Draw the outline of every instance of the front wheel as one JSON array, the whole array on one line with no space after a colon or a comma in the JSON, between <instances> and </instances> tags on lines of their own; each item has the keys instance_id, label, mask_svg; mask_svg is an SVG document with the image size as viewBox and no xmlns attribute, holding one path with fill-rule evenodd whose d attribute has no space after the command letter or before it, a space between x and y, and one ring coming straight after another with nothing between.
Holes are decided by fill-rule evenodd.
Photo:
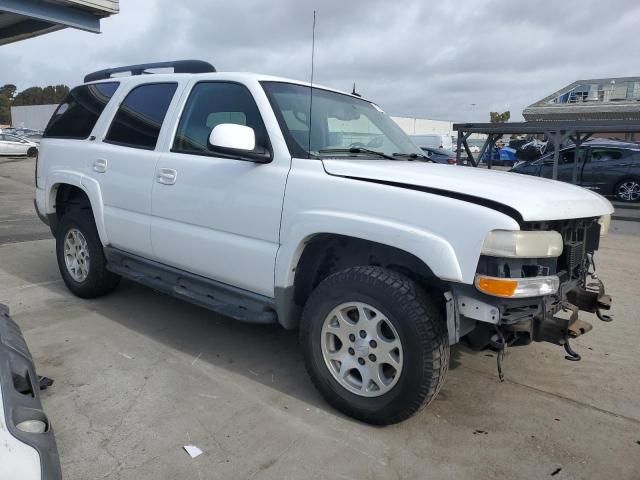
<instances>
[{"instance_id":1,"label":"front wheel","mask_svg":"<svg viewBox=\"0 0 640 480\"><path fill-rule=\"evenodd\" d=\"M449 347L442 302L430 297L413 281L399 273L378 267L367 266L350 268L334 274L326 279L314 290L303 311L300 336L306 368L314 384L329 403L346 414L369 423L381 425L396 423L408 418L434 399L443 383L448 369Z\"/></svg>"},{"instance_id":2,"label":"front wheel","mask_svg":"<svg viewBox=\"0 0 640 480\"><path fill-rule=\"evenodd\" d=\"M632 202L640 200L640 181L635 179L628 179L621 182L616 186L615 191L615 195L616 199L627 202Z\"/></svg>"}]
</instances>

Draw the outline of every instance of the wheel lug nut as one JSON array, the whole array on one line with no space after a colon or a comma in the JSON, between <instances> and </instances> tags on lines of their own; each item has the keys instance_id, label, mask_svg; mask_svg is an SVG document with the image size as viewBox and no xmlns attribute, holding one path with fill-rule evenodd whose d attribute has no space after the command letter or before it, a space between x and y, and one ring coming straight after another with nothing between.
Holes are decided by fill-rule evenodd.
<instances>
[{"instance_id":1,"label":"wheel lug nut","mask_svg":"<svg viewBox=\"0 0 640 480\"><path fill-rule=\"evenodd\" d=\"M350 355L354 355L355 354L355 350L354 349L350 347L348 350L348 351Z\"/></svg>"},{"instance_id":2,"label":"wheel lug nut","mask_svg":"<svg viewBox=\"0 0 640 480\"><path fill-rule=\"evenodd\" d=\"M371 348L376 348L377 346L377 342L375 340L371 340L370 343L369 342Z\"/></svg>"},{"instance_id":3,"label":"wheel lug nut","mask_svg":"<svg viewBox=\"0 0 640 480\"><path fill-rule=\"evenodd\" d=\"M361 338L365 338L367 335L365 331L364 330L360 330L359 334Z\"/></svg>"},{"instance_id":4,"label":"wheel lug nut","mask_svg":"<svg viewBox=\"0 0 640 480\"><path fill-rule=\"evenodd\" d=\"M350 334L349 336L349 340L353 342L354 342L356 338L354 334Z\"/></svg>"},{"instance_id":5,"label":"wheel lug nut","mask_svg":"<svg viewBox=\"0 0 640 480\"><path fill-rule=\"evenodd\" d=\"M376 356L373 354L369 354L369 360L373 362L377 361L376 360Z\"/></svg>"},{"instance_id":6,"label":"wheel lug nut","mask_svg":"<svg viewBox=\"0 0 640 480\"><path fill-rule=\"evenodd\" d=\"M360 365L364 365L365 364L365 360L362 358L358 358L358 362Z\"/></svg>"}]
</instances>

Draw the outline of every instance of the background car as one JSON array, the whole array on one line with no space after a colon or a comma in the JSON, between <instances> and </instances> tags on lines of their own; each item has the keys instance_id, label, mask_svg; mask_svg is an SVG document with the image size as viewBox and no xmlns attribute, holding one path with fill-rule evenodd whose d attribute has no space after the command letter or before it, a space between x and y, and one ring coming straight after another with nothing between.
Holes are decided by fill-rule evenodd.
<instances>
[{"instance_id":1,"label":"background car","mask_svg":"<svg viewBox=\"0 0 640 480\"><path fill-rule=\"evenodd\" d=\"M516 150L510 147L501 147L503 148L494 147L493 149L491 161L493 166L509 166L513 167L517 162L516 154ZM489 156L487 151L485 151L480 160L481 163L488 163Z\"/></svg>"},{"instance_id":2,"label":"background car","mask_svg":"<svg viewBox=\"0 0 640 480\"><path fill-rule=\"evenodd\" d=\"M0 156L23 156L36 157L38 150L38 144L35 142L18 136L6 133L0 133Z\"/></svg>"},{"instance_id":3,"label":"background car","mask_svg":"<svg viewBox=\"0 0 640 480\"><path fill-rule=\"evenodd\" d=\"M456 165L457 163L455 154L451 151L436 148L428 147L420 147L430 158L432 160L436 163L447 164L452 165Z\"/></svg>"},{"instance_id":4,"label":"background car","mask_svg":"<svg viewBox=\"0 0 640 480\"><path fill-rule=\"evenodd\" d=\"M577 184L607 196L613 196L620 201L633 202L640 200L640 144L608 140L593 140L582 145L579 150L580 163L578 167ZM518 164L509 171L524 174L551 178L553 170L553 153L549 153L537 160ZM574 165L576 158L576 150L574 145L561 150L559 155L558 176L558 181L572 182Z\"/></svg>"}]
</instances>

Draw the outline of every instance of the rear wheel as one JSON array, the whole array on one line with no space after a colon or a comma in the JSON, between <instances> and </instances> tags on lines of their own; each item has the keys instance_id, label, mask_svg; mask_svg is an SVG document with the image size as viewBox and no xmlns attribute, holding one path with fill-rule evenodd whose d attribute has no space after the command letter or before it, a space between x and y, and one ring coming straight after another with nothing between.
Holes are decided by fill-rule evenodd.
<instances>
[{"instance_id":1,"label":"rear wheel","mask_svg":"<svg viewBox=\"0 0 640 480\"><path fill-rule=\"evenodd\" d=\"M37 148L36 147L32 147L27 150L27 155L29 158L33 158L37 156L38 152Z\"/></svg>"},{"instance_id":2,"label":"rear wheel","mask_svg":"<svg viewBox=\"0 0 640 480\"><path fill-rule=\"evenodd\" d=\"M121 277L106 270L106 263L101 242L90 209L86 208L73 208L65 213L56 231L56 250L58 265L63 279L68 288L76 295L83 298L94 298L110 292L117 287Z\"/></svg>"},{"instance_id":3,"label":"rear wheel","mask_svg":"<svg viewBox=\"0 0 640 480\"><path fill-rule=\"evenodd\" d=\"M444 381L448 367L449 348L441 302L431 298L413 281L401 274L378 267L352 267L328 277L314 290L303 311L300 336L306 367L313 382L327 401L340 411L366 422L383 425L400 422L425 406L435 397Z\"/></svg>"},{"instance_id":4,"label":"rear wheel","mask_svg":"<svg viewBox=\"0 0 640 480\"><path fill-rule=\"evenodd\" d=\"M619 200L627 202L632 202L640 200L640 180L634 179L626 179L621 182L616 186L615 191L615 197Z\"/></svg>"}]
</instances>

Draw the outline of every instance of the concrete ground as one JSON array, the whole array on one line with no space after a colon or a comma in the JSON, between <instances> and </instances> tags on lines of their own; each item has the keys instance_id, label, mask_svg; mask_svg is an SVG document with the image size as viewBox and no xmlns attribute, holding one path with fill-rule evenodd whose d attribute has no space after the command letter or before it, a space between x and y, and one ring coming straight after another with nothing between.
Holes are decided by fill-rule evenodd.
<instances>
[{"instance_id":1,"label":"concrete ground","mask_svg":"<svg viewBox=\"0 0 640 480\"><path fill-rule=\"evenodd\" d=\"M64 476L68 479L250 479L324 479L528 479L554 477L558 479L640 479L640 295L640 223L614 222L614 232L605 238L597 259L599 271L614 299L615 322L606 324L587 314L595 329L573 343L584 359L576 363L565 360L562 348L544 344L510 349L505 358L506 382L497 381L494 353L454 347L448 380L439 396L428 408L402 424L384 428L371 427L348 418L331 409L316 392L304 372L295 334L271 327L241 324L126 281L110 296L88 302L72 296L61 283L54 255L54 242L32 212L33 161L0 161L0 301L9 305L15 320L21 325L36 362L38 372L56 379L53 387L43 392L43 404L55 428ZM182 448L185 444L198 446L205 453L192 460Z\"/></svg>"}]
</instances>

